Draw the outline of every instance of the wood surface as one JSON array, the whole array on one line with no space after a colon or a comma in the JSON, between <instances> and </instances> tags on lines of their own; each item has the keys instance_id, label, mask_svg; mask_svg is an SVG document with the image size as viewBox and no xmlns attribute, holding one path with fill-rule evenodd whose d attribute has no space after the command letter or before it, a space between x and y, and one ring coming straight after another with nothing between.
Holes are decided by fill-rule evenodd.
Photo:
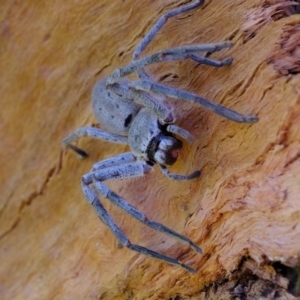
<instances>
[{"instance_id":1,"label":"wood surface","mask_svg":"<svg viewBox=\"0 0 300 300\"><path fill-rule=\"evenodd\" d=\"M107 185L150 218L164 224L190 238L203 248L204 255L199 255L170 237L154 232L102 199L105 205L131 241L176 258L196 268L196 275L191 275L181 268L158 261L119 247L114 236L98 218L83 196L80 185L81 176L89 171L95 162L129 150L126 146L84 138L77 143L91 155L83 161L69 150L62 149L60 141L78 127L97 125L90 103L91 90L96 81L108 75L116 68L128 64L136 45L161 15L188 2L178 0L132 1L75 0L61 1L20 1L2 0L0 6L1 31L0 40L0 154L0 299L224 299L246 295L252 300L268 286L273 294L275 290L287 299L293 299L288 282L275 266L295 268L300 262L300 144L299 131L300 121L299 28L300 16L290 9L291 1L276 1L208 0L199 8L169 20L147 49L146 53L181 45L231 40L235 46L209 56L218 59L234 56L232 66L217 68L200 65L190 60L166 63L148 67L155 81L196 93L244 114L256 114L260 121L252 125L237 124L219 117L197 105L170 100L179 125L190 131L196 137L192 145L184 144L178 162L171 168L172 172L186 174L198 169L202 170L201 178L187 182L170 181L157 169L145 177L111 182ZM256 288L255 278L264 282L258 292L246 288L251 280ZM252 278L245 282L241 278Z\"/></svg>"}]
</instances>

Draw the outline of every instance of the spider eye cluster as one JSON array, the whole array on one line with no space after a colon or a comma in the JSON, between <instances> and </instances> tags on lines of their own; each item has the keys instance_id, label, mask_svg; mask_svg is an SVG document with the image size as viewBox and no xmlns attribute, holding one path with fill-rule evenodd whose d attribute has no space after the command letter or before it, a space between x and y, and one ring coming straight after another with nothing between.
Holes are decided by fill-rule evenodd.
<instances>
[{"instance_id":1,"label":"spider eye cluster","mask_svg":"<svg viewBox=\"0 0 300 300\"><path fill-rule=\"evenodd\" d=\"M155 151L154 158L156 162L162 165L171 165L175 163L177 159L178 155L178 151L182 148L182 142L174 137L172 136L162 136L158 144L157 150Z\"/></svg>"}]
</instances>

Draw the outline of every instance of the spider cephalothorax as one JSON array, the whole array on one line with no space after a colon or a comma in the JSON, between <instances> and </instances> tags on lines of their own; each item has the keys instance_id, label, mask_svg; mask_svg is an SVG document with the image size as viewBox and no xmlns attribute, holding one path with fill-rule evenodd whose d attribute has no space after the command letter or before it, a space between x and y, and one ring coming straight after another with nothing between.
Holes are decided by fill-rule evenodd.
<instances>
[{"instance_id":1,"label":"spider cephalothorax","mask_svg":"<svg viewBox=\"0 0 300 300\"><path fill-rule=\"evenodd\" d=\"M232 121L243 123L254 123L259 119L252 115L244 116L234 111L214 103L195 94L154 82L151 77L143 68L148 65L171 60L191 59L198 63L218 67L230 65L232 61L231 57L219 61L197 55L201 52L212 52L231 47L233 43L229 41L213 44L190 45L164 50L139 59L140 54L150 42L158 31L169 18L197 7L202 4L204 0L197 0L190 4L176 9L162 16L135 49L132 62L122 68L117 69L108 77L101 80L95 85L92 95L92 105L97 119L107 131L91 127L82 127L63 140L63 145L72 149L82 156L88 156L85 152L71 143L84 135L112 142L129 144L131 151L96 163L90 172L82 177L82 188L85 196L89 203L93 205L99 217L111 230L121 244L137 252L177 265L181 266L190 272L195 272L194 269L178 260L132 243L129 240L117 226L100 202L99 195L104 197L146 225L171 236L188 245L198 253L202 253L202 249L188 238L159 223L151 221L143 214L103 184L105 180L138 176L142 176L152 170L153 165L157 163L164 175L175 180L189 180L200 176L200 170L188 175L171 174L165 165L171 165L175 163L182 144L178 137L189 142L193 141L192 135L187 131L176 125L170 109L165 105L163 100L167 97L200 104L215 113ZM122 77L132 73L137 73L138 81L130 81Z\"/></svg>"}]
</instances>

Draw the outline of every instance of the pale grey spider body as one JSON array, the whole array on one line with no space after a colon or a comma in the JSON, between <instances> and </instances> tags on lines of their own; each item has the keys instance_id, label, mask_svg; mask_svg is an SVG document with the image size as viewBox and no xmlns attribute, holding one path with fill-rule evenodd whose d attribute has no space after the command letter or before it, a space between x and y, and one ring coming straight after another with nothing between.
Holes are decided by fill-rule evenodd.
<instances>
[{"instance_id":1,"label":"pale grey spider body","mask_svg":"<svg viewBox=\"0 0 300 300\"><path fill-rule=\"evenodd\" d=\"M102 205L98 196L103 196L132 216L148 226L176 238L180 241L187 244L198 253L202 253L202 249L188 238L159 223L151 221L143 214L103 184L105 180L142 176L152 170L154 164L158 164L163 174L172 179L179 180L189 180L200 176L200 170L188 175L171 174L165 166L175 164L178 153L183 144L177 137L192 142L193 138L189 132L174 124L174 118L170 110L161 100L167 97L197 103L230 120L243 123L254 123L259 119L254 115L245 116L209 101L194 94L153 82L144 67L151 64L171 60L191 59L199 63L219 67L231 64L232 57L219 61L203 57L195 54L201 52L212 52L231 47L231 42L227 41L221 43L184 46L161 51L138 60L140 54L150 42L158 31L166 22L168 18L198 7L204 2L198 0L190 4L172 11L162 16L144 38L135 50L132 62L123 68L117 69L108 77L101 80L95 85L92 96L93 109L98 121L105 127L107 131L91 127L82 127L63 140L63 145L68 147L84 157L87 153L70 143L82 136L89 136L99 139L119 143L128 144L132 151L96 163L90 172L82 177L82 189L87 200L93 206L99 217L110 229L117 238L121 244L133 250L169 263L181 266L190 272L196 272L193 268L175 259L130 242L117 225ZM140 79L136 81L130 81L122 77L135 72Z\"/></svg>"}]
</instances>

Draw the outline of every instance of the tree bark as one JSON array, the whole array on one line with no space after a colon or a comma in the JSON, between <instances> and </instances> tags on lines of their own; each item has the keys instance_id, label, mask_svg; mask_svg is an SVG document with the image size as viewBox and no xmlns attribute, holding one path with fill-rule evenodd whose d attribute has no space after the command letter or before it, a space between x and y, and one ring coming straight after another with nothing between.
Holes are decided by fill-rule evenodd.
<instances>
[{"instance_id":1,"label":"tree bark","mask_svg":"<svg viewBox=\"0 0 300 300\"><path fill-rule=\"evenodd\" d=\"M127 146L84 138L77 144L89 153L88 159L80 160L71 151L62 149L60 141L78 127L97 125L89 102L93 85L119 67L129 63L136 45L161 15L181 5L187 1L93 1L19 1L3 0L1 4L1 54L0 167L1 202L0 206L0 299L177 299L256 299L260 297L294 299L299 291L296 268L299 264L300 242L300 147L299 130L300 122L299 27L300 17L290 1L207 1L199 8L169 20L142 55L182 45L232 40L234 47L210 55L213 59L235 58L231 66L215 68L198 64L190 60L158 64L147 68L155 81L195 93L244 114L256 114L260 122L250 125L233 123L194 104L171 100L178 124L193 134L196 140L190 145L184 144L178 161L170 171L185 174L201 168L201 178L185 182L169 181L158 169L144 177L111 182L107 185L152 219L189 237L203 248L204 254L199 255L170 237L155 232L136 221L103 199L105 206L132 242L181 260L198 270L193 276L181 268L146 257L120 247L110 230L101 223L83 195L80 185L81 176L87 173L95 162L129 150Z\"/></svg>"}]
</instances>

